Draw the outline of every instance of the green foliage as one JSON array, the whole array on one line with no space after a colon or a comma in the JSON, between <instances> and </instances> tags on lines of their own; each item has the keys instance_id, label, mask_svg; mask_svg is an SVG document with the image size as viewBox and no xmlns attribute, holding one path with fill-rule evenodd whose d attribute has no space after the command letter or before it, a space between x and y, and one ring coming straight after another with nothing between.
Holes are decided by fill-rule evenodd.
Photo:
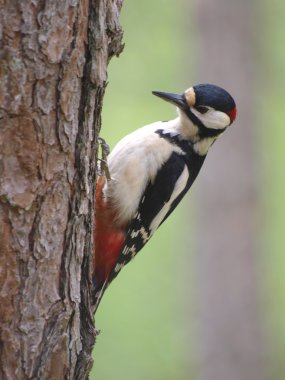
<instances>
[{"instance_id":1,"label":"green foliage","mask_svg":"<svg viewBox=\"0 0 285 380\"><path fill-rule=\"evenodd\" d=\"M258 108L260 112L260 122L263 128L262 139L259 143L261 163L260 168L262 174L261 207L260 212L262 220L262 229L263 233L260 237L259 245L263 254L263 264L261 268L263 276L262 291L266 296L265 313L267 324L267 336L273 371L271 378L275 380L283 380L285 369L284 355L285 339L285 241L284 235L285 227L285 177L284 173L285 151L284 147L285 135L285 78L284 74L285 60L284 39L285 41L284 26L285 3L280 0L275 0L269 4L265 3L262 14L262 25L265 31L260 42L262 51L260 74L260 103Z\"/></svg>"}]
</instances>

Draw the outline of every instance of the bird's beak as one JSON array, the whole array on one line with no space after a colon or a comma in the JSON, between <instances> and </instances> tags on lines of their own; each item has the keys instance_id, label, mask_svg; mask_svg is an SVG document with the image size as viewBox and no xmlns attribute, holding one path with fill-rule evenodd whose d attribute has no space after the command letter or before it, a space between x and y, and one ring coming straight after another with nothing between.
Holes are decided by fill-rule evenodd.
<instances>
[{"instance_id":1,"label":"bird's beak","mask_svg":"<svg viewBox=\"0 0 285 380\"><path fill-rule=\"evenodd\" d=\"M175 94L157 91L152 91L152 94L159 97L164 100L173 104L177 106L181 109L183 109L187 108L187 104L186 102L185 95Z\"/></svg>"}]
</instances>

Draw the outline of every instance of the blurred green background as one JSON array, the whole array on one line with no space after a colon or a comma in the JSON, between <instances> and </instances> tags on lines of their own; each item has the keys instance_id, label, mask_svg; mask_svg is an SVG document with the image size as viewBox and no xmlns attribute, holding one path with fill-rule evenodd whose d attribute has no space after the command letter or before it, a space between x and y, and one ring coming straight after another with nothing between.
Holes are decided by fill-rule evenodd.
<instances>
[{"instance_id":1,"label":"blurred green background","mask_svg":"<svg viewBox=\"0 0 285 380\"><path fill-rule=\"evenodd\" d=\"M112 148L118 140L128 133L150 122L175 118L175 109L151 95L152 89L180 93L193 84L209 81L224 86L236 99L239 111L238 119L233 128L215 144L197 182L175 212L159 230L135 260L124 269L105 295L96 316L96 327L101 330L94 352L94 365L90 379L103 380L153 379L234 380L283 380L285 371L284 355L285 343L285 250L284 244L285 216L285 184L283 164L285 159L283 140L285 136L285 31L284 27L285 3L280 0L271 2L211 0L189 2L185 0L124 1L120 20L124 30L125 48L119 59L112 59L109 68L109 83L104 101L102 135Z\"/></svg>"}]
</instances>

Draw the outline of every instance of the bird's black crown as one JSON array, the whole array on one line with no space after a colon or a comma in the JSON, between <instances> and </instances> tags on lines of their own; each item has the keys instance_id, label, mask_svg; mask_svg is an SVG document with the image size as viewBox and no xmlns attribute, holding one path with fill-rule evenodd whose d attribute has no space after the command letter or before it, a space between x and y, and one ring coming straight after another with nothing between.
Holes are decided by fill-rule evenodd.
<instances>
[{"instance_id":1,"label":"bird's black crown","mask_svg":"<svg viewBox=\"0 0 285 380\"><path fill-rule=\"evenodd\" d=\"M209 106L213 108L218 111L227 112L234 109L236 105L234 100L228 92L222 88L218 86L210 84L198 84L193 87L195 94L195 107L200 106Z\"/></svg>"}]
</instances>

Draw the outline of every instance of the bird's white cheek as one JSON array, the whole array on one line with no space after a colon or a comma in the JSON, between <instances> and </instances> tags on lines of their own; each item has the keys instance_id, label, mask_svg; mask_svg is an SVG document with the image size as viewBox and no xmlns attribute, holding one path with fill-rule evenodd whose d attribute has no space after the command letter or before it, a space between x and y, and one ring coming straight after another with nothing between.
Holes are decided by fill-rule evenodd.
<instances>
[{"instance_id":1,"label":"bird's white cheek","mask_svg":"<svg viewBox=\"0 0 285 380\"><path fill-rule=\"evenodd\" d=\"M205 114L200 115L200 119L207 128L218 129L223 129L229 125L231 121L230 120L229 116L223 112L212 110L210 110Z\"/></svg>"},{"instance_id":2,"label":"bird's white cheek","mask_svg":"<svg viewBox=\"0 0 285 380\"><path fill-rule=\"evenodd\" d=\"M191 110L201 121L205 127L213 129L223 129L228 126L229 126L231 121L229 117L226 113L219 111L217 111L211 108L204 114L199 113L195 108L191 108Z\"/></svg>"}]
</instances>

